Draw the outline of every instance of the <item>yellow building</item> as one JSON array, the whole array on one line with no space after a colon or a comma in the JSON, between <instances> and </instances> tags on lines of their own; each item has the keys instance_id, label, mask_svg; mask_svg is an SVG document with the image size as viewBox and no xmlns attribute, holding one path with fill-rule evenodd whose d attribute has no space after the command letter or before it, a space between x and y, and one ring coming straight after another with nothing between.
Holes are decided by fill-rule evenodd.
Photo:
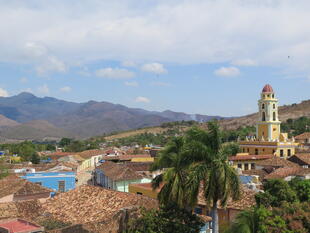
<instances>
[{"instance_id":1,"label":"yellow building","mask_svg":"<svg viewBox=\"0 0 310 233\"><path fill-rule=\"evenodd\" d=\"M240 147L243 153L246 153L254 155L266 155L270 154L285 158L289 157L295 154L295 149L298 144L293 139L289 139L286 133L281 133L280 127L281 123L278 117L278 101L275 97L275 94L272 87L268 84L264 86L262 91L260 100L258 102L259 114L259 118L256 125L256 137L247 137L245 141L240 142Z\"/></svg>"}]
</instances>

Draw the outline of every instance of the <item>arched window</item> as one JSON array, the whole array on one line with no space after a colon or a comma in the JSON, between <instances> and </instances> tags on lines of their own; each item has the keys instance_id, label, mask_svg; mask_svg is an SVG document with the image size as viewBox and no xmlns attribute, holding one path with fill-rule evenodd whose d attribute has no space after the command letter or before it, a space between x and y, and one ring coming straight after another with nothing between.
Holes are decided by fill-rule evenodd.
<instances>
[{"instance_id":1,"label":"arched window","mask_svg":"<svg viewBox=\"0 0 310 233\"><path fill-rule=\"evenodd\" d=\"M263 103L262 105L262 109L265 109L265 105Z\"/></svg>"},{"instance_id":2,"label":"arched window","mask_svg":"<svg viewBox=\"0 0 310 233\"><path fill-rule=\"evenodd\" d=\"M275 109L275 104L273 104L273 109Z\"/></svg>"},{"instance_id":3,"label":"arched window","mask_svg":"<svg viewBox=\"0 0 310 233\"><path fill-rule=\"evenodd\" d=\"M276 114L277 113L273 112L273 121L276 121Z\"/></svg>"},{"instance_id":4,"label":"arched window","mask_svg":"<svg viewBox=\"0 0 310 233\"><path fill-rule=\"evenodd\" d=\"M265 112L262 112L262 121L266 121Z\"/></svg>"},{"instance_id":5,"label":"arched window","mask_svg":"<svg viewBox=\"0 0 310 233\"><path fill-rule=\"evenodd\" d=\"M255 155L258 155L258 149L255 149Z\"/></svg>"},{"instance_id":6,"label":"arched window","mask_svg":"<svg viewBox=\"0 0 310 233\"><path fill-rule=\"evenodd\" d=\"M274 98L274 94L272 94L272 98Z\"/></svg>"}]
</instances>

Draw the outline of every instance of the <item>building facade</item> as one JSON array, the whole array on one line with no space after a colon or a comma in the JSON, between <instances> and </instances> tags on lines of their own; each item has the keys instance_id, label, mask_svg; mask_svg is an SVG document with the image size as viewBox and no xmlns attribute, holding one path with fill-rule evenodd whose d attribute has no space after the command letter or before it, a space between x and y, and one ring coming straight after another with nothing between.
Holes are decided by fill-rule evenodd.
<instances>
[{"instance_id":1,"label":"building facade","mask_svg":"<svg viewBox=\"0 0 310 233\"><path fill-rule=\"evenodd\" d=\"M245 141L240 141L240 147L243 153L246 153L254 155L266 155L270 154L285 158L289 157L295 154L295 149L299 143L295 143L294 139L289 139L287 133L281 133L281 123L278 117L278 101L275 96L273 89L268 83L264 87L261 93L261 97L258 102L259 114L259 118L256 124L256 136L251 137L247 137Z\"/></svg>"},{"instance_id":2,"label":"building facade","mask_svg":"<svg viewBox=\"0 0 310 233\"><path fill-rule=\"evenodd\" d=\"M74 172L39 172L35 173L28 173L23 176L20 177L34 183L42 185L42 186L53 190L56 192L65 192L71 190L75 188L76 177L76 173Z\"/></svg>"}]
</instances>

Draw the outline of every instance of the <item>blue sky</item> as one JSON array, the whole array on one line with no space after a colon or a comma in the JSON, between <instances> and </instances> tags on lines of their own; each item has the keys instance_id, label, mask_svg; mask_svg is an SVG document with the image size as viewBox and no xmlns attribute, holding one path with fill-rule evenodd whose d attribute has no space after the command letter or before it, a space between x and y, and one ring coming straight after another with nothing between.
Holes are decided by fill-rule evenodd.
<instances>
[{"instance_id":1,"label":"blue sky","mask_svg":"<svg viewBox=\"0 0 310 233\"><path fill-rule=\"evenodd\" d=\"M0 96L11 96L26 90L40 96L50 96L76 102L85 102L89 100L105 101L152 110L169 110L212 115L235 116L255 112L260 91L266 83L271 83L282 105L294 103L310 98L310 29L307 24L310 20L308 12L310 5L309 1L274 0L246 1L239 0L145 1L126 0L120 1L52 1L8 1L0 0L0 20L7 23L0 23Z\"/></svg>"}]
</instances>

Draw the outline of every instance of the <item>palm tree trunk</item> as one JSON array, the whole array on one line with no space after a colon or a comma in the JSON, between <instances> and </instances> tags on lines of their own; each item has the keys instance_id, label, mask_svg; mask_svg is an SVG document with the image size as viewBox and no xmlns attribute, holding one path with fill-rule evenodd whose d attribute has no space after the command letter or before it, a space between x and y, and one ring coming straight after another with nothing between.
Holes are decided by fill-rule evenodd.
<instances>
[{"instance_id":1,"label":"palm tree trunk","mask_svg":"<svg viewBox=\"0 0 310 233\"><path fill-rule=\"evenodd\" d=\"M217 202L215 202L213 203L212 212L212 233L219 233L219 229L218 216L217 206Z\"/></svg>"}]
</instances>

